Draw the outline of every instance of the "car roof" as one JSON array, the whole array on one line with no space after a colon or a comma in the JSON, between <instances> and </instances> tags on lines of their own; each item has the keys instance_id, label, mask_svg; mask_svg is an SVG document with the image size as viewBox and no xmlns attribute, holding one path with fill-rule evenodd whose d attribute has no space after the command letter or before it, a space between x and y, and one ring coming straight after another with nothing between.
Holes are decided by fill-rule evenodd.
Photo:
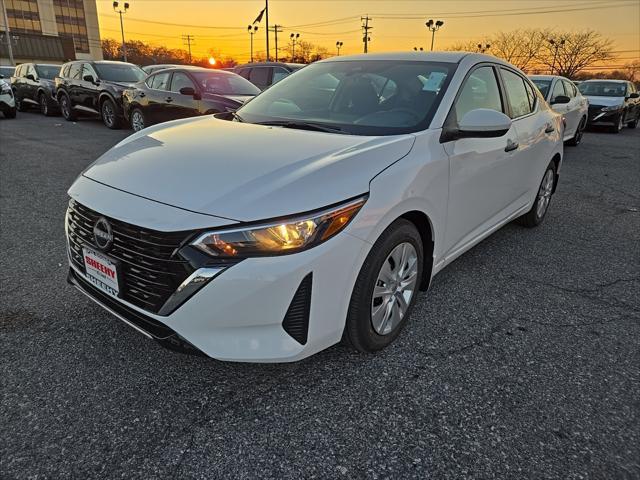
<instances>
[{"instance_id":1,"label":"car roof","mask_svg":"<svg viewBox=\"0 0 640 480\"><path fill-rule=\"evenodd\" d=\"M566 79L567 78L562 76L556 75L529 75L529 78L534 79L548 80L552 80L556 78Z\"/></svg>"},{"instance_id":2,"label":"car roof","mask_svg":"<svg viewBox=\"0 0 640 480\"><path fill-rule=\"evenodd\" d=\"M293 68L301 68L307 65L302 63L282 62L250 62L252 63L247 63L239 65L233 68L243 68L259 66L283 66Z\"/></svg>"},{"instance_id":3,"label":"car roof","mask_svg":"<svg viewBox=\"0 0 640 480\"><path fill-rule=\"evenodd\" d=\"M625 84L629 82L627 80L611 79L589 79L584 81L583 82L583 83L592 82L605 82L620 83Z\"/></svg>"},{"instance_id":4,"label":"car roof","mask_svg":"<svg viewBox=\"0 0 640 480\"><path fill-rule=\"evenodd\" d=\"M422 61L426 61L450 63L459 63L463 58L471 56L476 57L480 61L489 61L497 63L505 63L496 57L475 53L454 51L456 52L401 52L373 53L352 55L348 55L337 57L332 57L319 62L346 61L373 60Z\"/></svg>"}]
</instances>

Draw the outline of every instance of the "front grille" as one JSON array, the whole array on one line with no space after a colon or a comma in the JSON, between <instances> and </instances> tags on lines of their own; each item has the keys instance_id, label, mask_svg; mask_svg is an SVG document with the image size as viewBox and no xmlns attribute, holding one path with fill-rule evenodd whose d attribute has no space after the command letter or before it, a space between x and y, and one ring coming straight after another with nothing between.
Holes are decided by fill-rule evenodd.
<instances>
[{"instance_id":1,"label":"front grille","mask_svg":"<svg viewBox=\"0 0 640 480\"><path fill-rule=\"evenodd\" d=\"M93 230L96 220L102 217L106 218L111 225L113 234L113 244L107 255L119 262L119 269L121 274L120 297L128 302L152 313L157 313L174 291L195 269L178 255L178 250L193 232L161 232L139 227L101 215L71 199L69 203L67 228L71 261L81 271L85 273L82 246L88 246L101 251L95 244Z\"/></svg>"},{"instance_id":2,"label":"front grille","mask_svg":"<svg viewBox=\"0 0 640 480\"><path fill-rule=\"evenodd\" d=\"M600 112L603 107L604 106L596 105L589 105L588 109L588 113L589 117L597 116L596 115Z\"/></svg>"}]
</instances>

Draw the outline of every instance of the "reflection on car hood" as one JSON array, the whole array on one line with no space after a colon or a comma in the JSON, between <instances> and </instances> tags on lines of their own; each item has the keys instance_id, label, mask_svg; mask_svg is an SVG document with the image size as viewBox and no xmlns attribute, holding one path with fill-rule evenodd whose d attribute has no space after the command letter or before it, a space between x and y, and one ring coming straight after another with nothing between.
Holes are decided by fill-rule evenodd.
<instances>
[{"instance_id":1,"label":"reflection on car hood","mask_svg":"<svg viewBox=\"0 0 640 480\"><path fill-rule=\"evenodd\" d=\"M587 95L585 96L588 100L590 105L611 106L619 105L622 106L624 102L624 98L620 97L598 96Z\"/></svg>"},{"instance_id":2,"label":"reflection on car hood","mask_svg":"<svg viewBox=\"0 0 640 480\"><path fill-rule=\"evenodd\" d=\"M102 82L112 85L125 89L133 87L136 83L137 82L125 82L107 81L105 80Z\"/></svg>"},{"instance_id":3,"label":"reflection on car hood","mask_svg":"<svg viewBox=\"0 0 640 480\"><path fill-rule=\"evenodd\" d=\"M316 209L368 192L370 180L388 166L409 153L414 141L413 135L378 137L354 136L265 126L220 120L213 117L201 117L170 122L143 130L127 138L102 156L82 174L87 177L112 187L149 199L195 212L242 221L249 221L277 217Z\"/></svg>"}]
</instances>

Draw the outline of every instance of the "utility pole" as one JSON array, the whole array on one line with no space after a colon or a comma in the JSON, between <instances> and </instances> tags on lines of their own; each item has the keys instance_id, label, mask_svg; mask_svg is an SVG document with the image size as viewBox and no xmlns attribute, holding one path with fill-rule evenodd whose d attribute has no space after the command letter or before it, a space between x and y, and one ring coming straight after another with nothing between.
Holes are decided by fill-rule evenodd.
<instances>
[{"instance_id":1,"label":"utility pole","mask_svg":"<svg viewBox=\"0 0 640 480\"><path fill-rule=\"evenodd\" d=\"M362 26L363 31L364 53L368 53L368 43L371 39L369 35L369 31L374 27L369 27L369 21L373 19L369 17L368 16L368 15L364 17L361 17L361 21L365 22Z\"/></svg>"},{"instance_id":2,"label":"utility pole","mask_svg":"<svg viewBox=\"0 0 640 480\"><path fill-rule=\"evenodd\" d=\"M300 35L299 33L291 33L290 38L292 42L292 49L291 62L295 62L295 47L297 39L301 36Z\"/></svg>"},{"instance_id":3,"label":"utility pole","mask_svg":"<svg viewBox=\"0 0 640 480\"><path fill-rule=\"evenodd\" d=\"M183 44L186 43L188 47L189 61L190 65L192 62L191 45L194 40L194 36L189 34L185 35L182 35L183 43Z\"/></svg>"},{"instance_id":4,"label":"utility pole","mask_svg":"<svg viewBox=\"0 0 640 480\"><path fill-rule=\"evenodd\" d=\"M123 56L124 62L127 62L127 55L125 39L124 33L123 22L123 15L129 8L129 3L125 1L123 6L124 10L118 8L119 4L119 1L113 1L113 8L118 14L119 12L120 20L122 38L122 44Z\"/></svg>"},{"instance_id":5,"label":"utility pole","mask_svg":"<svg viewBox=\"0 0 640 480\"><path fill-rule=\"evenodd\" d=\"M4 16L5 33L7 44L9 57L11 65L15 67L15 63L13 55L13 47L11 37L10 30L7 13L5 4L4 0L0 0L2 4L3 18Z\"/></svg>"},{"instance_id":6,"label":"utility pole","mask_svg":"<svg viewBox=\"0 0 640 480\"><path fill-rule=\"evenodd\" d=\"M282 33L283 31L281 27L283 26L276 24L275 24L271 31L273 31L275 35L275 61L278 62L278 33Z\"/></svg>"},{"instance_id":7,"label":"utility pole","mask_svg":"<svg viewBox=\"0 0 640 480\"><path fill-rule=\"evenodd\" d=\"M256 26L249 25L247 30L250 35L250 42L251 62L252 64L254 60L253 55L253 37L255 33L256 33L258 29L258 28L257 24Z\"/></svg>"},{"instance_id":8,"label":"utility pole","mask_svg":"<svg viewBox=\"0 0 640 480\"><path fill-rule=\"evenodd\" d=\"M265 4L266 24L266 60L269 61L270 59L269 36L269 11L268 0L265 0Z\"/></svg>"}]
</instances>

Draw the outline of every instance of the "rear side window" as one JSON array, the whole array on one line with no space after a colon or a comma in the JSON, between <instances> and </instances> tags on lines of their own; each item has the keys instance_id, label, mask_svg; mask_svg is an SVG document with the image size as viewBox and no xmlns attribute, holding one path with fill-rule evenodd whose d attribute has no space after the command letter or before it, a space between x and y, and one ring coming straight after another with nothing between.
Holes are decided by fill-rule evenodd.
<instances>
[{"instance_id":1,"label":"rear side window","mask_svg":"<svg viewBox=\"0 0 640 480\"><path fill-rule=\"evenodd\" d=\"M70 68L70 64L65 64L67 65L64 65L61 71L61 76L64 77L68 77L69 75Z\"/></svg>"},{"instance_id":2,"label":"rear side window","mask_svg":"<svg viewBox=\"0 0 640 480\"><path fill-rule=\"evenodd\" d=\"M525 80L519 75L509 70L501 69L502 75L511 112L511 118L517 118L528 114L533 111L533 107L530 102L530 94L528 93Z\"/></svg>"},{"instance_id":3,"label":"rear side window","mask_svg":"<svg viewBox=\"0 0 640 480\"><path fill-rule=\"evenodd\" d=\"M286 77L290 74L290 72L280 67L276 68L274 68L273 75L272 83L274 84Z\"/></svg>"},{"instance_id":4,"label":"rear side window","mask_svg":"<svg viewBox=\"0 0 640 480\"><path fill-rule=\"evenodd\" d=\"M577 96L577 91L578 93L576 86L571 82L564 80L563 81L564 87L567 94L570 98Z\"/></svg>"},{"instance_id":5,"label":"rear side window","mask_svg":"<svg viewBox=\"0 0 640 480\"><path fill-rule=\"evenodd\" d=\"M82 70L82 64L78 63L71 65L69 71L69 77L72 79L79 79L81 78Z\"/></svg>"},{"instance_id":6,"label":"rear side window","mask_svg":"<svg viewBox=\"0 0 640 480\"><path fill-rule=\"evenodd\" d=\"M455 108L456 119L458 124L465 114L472 110L482 108L494 110L502 112L503 108L496 76L493 68L488 66L478 68L471 73L465 82L456 101Z\"/></svg>"},{"instance_id":7,"label":"rear side window","mask_svg":"<svg viewBox=\"0 0 640 480\"><path fill-rule=\"evenodd\" d=\"M560 96L566 96L566 94L562 81L559 80L555 82L551 97L550 98L550 102L554 102L557 97Z\"/></svg>"},{"instance_id":8,"label":"rear side window","mask_svg":"<svg viewBox=\"0 0 640 480\"><path fill-rule=\"evenodd\" d=\"M23 72L22 71L24 67L24 65L17 66L14 74L14 76L18 77L22 77L23 76Z\"/></svg>"},{"instance_id":9,"label":"rear side window","mask_svg":"<svg viewBox=\"0 0 640 480\"><path fill-rule=\"evenodd\" d=\"M246 79L249 79L250 73L252 69L250 68L245 68L241 69L236 73Z\"/></svg>"}]
</instances>

